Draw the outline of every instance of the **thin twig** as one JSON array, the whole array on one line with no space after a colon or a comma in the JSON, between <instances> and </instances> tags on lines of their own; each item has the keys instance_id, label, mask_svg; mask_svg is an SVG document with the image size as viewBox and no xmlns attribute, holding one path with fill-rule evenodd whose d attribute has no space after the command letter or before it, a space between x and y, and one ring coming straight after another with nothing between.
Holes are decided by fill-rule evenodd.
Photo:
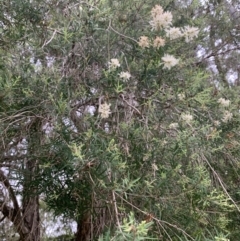
<instances>
[{"instance_id":1,"label":"thin twig","mask_svg":"<svg viewBox=\"0 0 240 241\"><path fill-rule=\"evenodd\" d=\"M128 107L129 106L138 112L138 114L142 115L141 114L141 112L135 107L128 102L127 101L124 97L125 96L121 94L120 96L121 96L123 101L127 103Z\"/></svg>"},{"instance_id":2,"label":"thin twig","mask_svg":"<svg viewBox=\"0 0 240 241\"><path fill-rule=\"evenodd\" d=\"M110 19L108 29L110 29L114 32L123 37L131 40L135 42L136 43L138 43L136 40L130 37L120 33L114 29L113 28L111 25L111 21Z\"/></svg>"},{"instance_id":3,"label":"thin twig","mask_svg":"<svg viewBox=\"0 0 240 241\"><path fill-rule=\"evenodd\" d=\"M3 171L0 168L0 180L4 185L7 189L9 193L11 199L13 203L14 208L16 211L16 213L20 213L20 208L18 202L18 201L14 192L8 179L5 175Z\"/></svg>"},{"instance_id":4,"label":"thin twig","mask_svg":"<svg viewBox=\"0 0 240 241\"><path fill-rule=\"evenodd\" d=\"M224 185L221 179L217 173L211 165L205 156L205 155L202 154L203 159L204 159L214 174L217 178L223 190L229 198L234 205L240 214L240 210L236 203L229 194L225 187L224 186Z\"/></svg>"},{"instance_id":5,"label":"thin twig","mask_svg":"<svg viewBox=\"0 0 240 241\"><path fill-rule=\"evenodd\" d=\"M112 190L112 195L113 201L112 199L113 202L115 213L118 227L121 231L122 233L120 222L118 216L118 212L116 200L115 192L113 191Z\"/></svg>"},{"instance_id":6,"label":"thin twig","mask_svg":"<svg viewBox=\"0 0 240 241\"><path fill-rule=\"evenodd\" d=\"M57 32L57 30L55 29L52 36L48 41L43 44L42 48L49 44L53 39L55 35Z\"/></svg>"},{"instance_id":7,"label":"thin twig","mask_svg":"<svg viewBox=\"0 0 240 241\"><path fill-rule=\"evenodd\" d=\"M152 219L156 221L160 224L161 223L163 223L178 230L178 231L182 231L181 232L192 240L194 241L194 238L187 233L182 229L176 225L174 224L172 224L166 221L160 220L153 216ZM142 213L147 215L148 213L144 211L143 211L134 205L129 202L121 196L116 193L116 195L122 199L122 200L130 205L134 208Z\"/></svg>"}]
</instances>

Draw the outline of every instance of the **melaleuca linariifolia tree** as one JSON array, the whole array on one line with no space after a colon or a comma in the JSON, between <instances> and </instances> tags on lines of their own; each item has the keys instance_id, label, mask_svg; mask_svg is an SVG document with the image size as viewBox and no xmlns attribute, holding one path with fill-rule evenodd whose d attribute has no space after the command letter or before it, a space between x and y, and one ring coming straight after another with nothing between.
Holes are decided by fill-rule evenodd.
<instances>
[{"instance_id":1,"label":"melaleuca linariifolia tree","mask_svg":"<svg viewBox=\"0 0 240 241\"><path fill-rule=\"evenodd\" d=\"M208 160L218 153L216 148L222 140L218 137L221 129L217 129L218 124L229 124L232 120L232 112L224 107L219 108L226 99L215 95L216 86L211 82L210 73L199 69L194 50L199 44L195 38L199 29L187 27L193 25L192 19L174 17L174 21L179 28L166 28L171 21L171 14L166 10L171 10L171 5L165 3L164 21L159 17L157 25L151 18L150 10L152 6L144 4L132 5L128 13L127 4L114 2L108 9L104 4L105 12L100 10L101 5L81 6L80 10L82 18L87 19L84 33L90 32L82 37L82 41L74 41L70 55L65 62L65 76L75 90L80 89L86 93L84 99L78 96L72 102L71 119L78 131L85 134L76 137L69 145L78 163L74 177L72 190L69 195L69 187L64 193L59 186L59 196L49 196L48 202L51 207L57 206L59 210L65 209L65 203L59 208L61 200L67 195L71 196L68 210L74 215L79 215L79 240L85 234L91 235L90 230L106 226L110 227L117 223L117 227L124 238L124 231L134 232L134 227L129 229L121 223L128 210L135 210L138 220L155 220L162 237L185 237L191 239L213 238L220 237L228 232L228 212L236 208L236 204L227 191L222 181L220 174L215 171L215 166ZM92 116L86 113L91 109L99 111ZM158 7L153 15L162 10ZM100 219L109 214L111 218ZM219 204L216 208L213 203ZM210 223L214 228L209 228Z\"/></svg>"},{"instance_id":2,"label":"melaleuca linariifolia tree","mask_svg":"<svg viewBox=\"0 0 240 241\"><path fill-rule=\"evenodd\" d=\"M41 23L45 30L40 41L32 35L28 43L39 43L25 49L24 59L19 57L8 67L17 79L12 78L11 95L4 98L5 107L12 97L19 106L11 104L10 119L21 121L21 128L12 135L8 132L6 143L10 143L18 135L27 140L26 146L30 148L30 143L35 143L35 148L31 148L27 153L30 166L32 158L37 161L37 172L28 189L36 194L42 193L46 203L57 213L75 219L79 225L75 240L88 240L101 234L105 228L117 232L109 234L117 239L144 238L150 222L154 222L148 236L164 239L180 240L184 238L190 240L219 238L231 231L235 225L230 221L231 212L238 209L234 199L229 193L221 173L217 169L219 159L223 168L228 158L233 162L237 155L228 148L228 139L221 138L222 133L227 136L231 130L238 131L237 118L238 114L236 102L218 91L216 96L216 87L207 71L202 68L194 57L196 47L203 43L196 39L199 30L193 26L202 22L180 15L174 10L177 5L167 1L154 8L156 2L121 1L77 2L71 1L67 3L60 2L53 8L51 1L45 17ZM24 181L25 173L17 170L19 179ZM16 122L12 121L9 126L16 131ZM18 119L20 113L24 113L25 119ZM16 163L24 163L24 159L18 158ZM13 51L13 56L19 56L18 52ZM131 211L136 215L126 216ZM237 170L237 166L233 165L231 169ZM8 127L2 125L3 131ZM34 131L30 132L30 126Z\"/></svg>"}]
</instances>

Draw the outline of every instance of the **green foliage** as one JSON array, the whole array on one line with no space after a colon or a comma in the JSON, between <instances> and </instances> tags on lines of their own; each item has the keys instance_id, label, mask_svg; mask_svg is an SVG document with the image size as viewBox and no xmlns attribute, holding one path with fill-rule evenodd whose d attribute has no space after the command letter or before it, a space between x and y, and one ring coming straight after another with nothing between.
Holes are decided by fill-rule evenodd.
<instances>
[{"instance_id":1,"label":"green foliage","mask_svg":"<svg viewBox=\"0 0 240 241\"><path fill-rule=\"evenodd\" d=\"M110 237L110 233L108 232L104 235L105 236L101 235L98 240L99 241L103 241L118 240L116 241L125 240L137 241L146 240L156 240L153 238L148 237L148 231L150 230L153 223L151 222L141 221L139 224L134 217L134 214L131 212L128 217L128 219L123 219L123 225L120 226L118 231L117 231L113 237Z\"/></svg>"},{"instance_id":2,"label":"green foliage","mask_svg":"<svg viewBox=\"0 0 240 241\"><path fill-rule=\"evenodd\" d=\"M186 40L186 34L175 38L167 35L166 28L155 29L151 24L151 9L159 2L134 0L112 1L71 1L11 1L10 5L1 2L0 24L2 28L0 38L2 61L0 65L0 130L3 135L1 165L9 168L9 178L18 182L13 188L17 194L22 194L21 188L29 175L26 169L26 160L36 161L36 170L31 174L32 180L28 190L43 197L49 211L77 221L79 230L83 230L89 240L201 240L222 241L238 237L239 219L239 162L239 87L226 84L227 68L225 58L215 59L218 73L211 73L206 62L210 57L217 58L218 50L212 42L228 35L228 29L235 23L228 20L229 13L225 5L214 2L209 17L206 12L210 6L199 1L192 1L183 6L181 1L161 1L164 12L170 11L173 16L172 27L179 27L181 32L188 25L200 28L199 34ZM167 54L173 56L175 63L168 66L163 58ZM165 44L157 47L153 44L157 37L164 38ZM196 57L196 51L211 53L202 60ZM104 115L100 110L105 104L110 108ZM218 26L209 36L207 25L211 28ZM141 42L141 36L147 37L147 45ZM239 55L230 53L232 59L237 59ZM123 78L127 72L131 77Z\"/></svg>"}]
</instances>

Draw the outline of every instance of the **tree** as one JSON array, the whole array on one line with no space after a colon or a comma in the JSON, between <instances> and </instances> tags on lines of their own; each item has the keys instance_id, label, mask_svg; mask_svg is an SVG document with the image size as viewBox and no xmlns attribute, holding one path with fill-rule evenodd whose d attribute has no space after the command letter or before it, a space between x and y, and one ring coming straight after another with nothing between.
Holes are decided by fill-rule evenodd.
<instances>
[{"instance_id":1,"label":"tree","mask_svg":"<svg viewBox=\"0 0 240 241\"><path fill-rule=\"evenodd\" d=\"M12 221L22 240L31 241L40 240L39 197L57 214L77 221L76 241L97 239L136 240L152 238L163 240L226 240L228 234L232 238L236 237L238 224L235 213L239 212L237 187L239 167L237 163L238 151L238 101L235 97L239 87L229 90L225 61L218 58L223 54L215 50L218 36L229 36L217 32L215 27L230 11L228 3L211 2L207 5L197 1L181 6L181 1L163 1L160 6L154 1L99 1L38 1L4 4L0 23L6 29L1 36L1 54L5 60L1 65L1 129L3 134L0 178L4 188L2 206L2 213ZM206 62L213 55L218 71L213 78ZM209 19L201 14L202 8L211 13ZM221 9L223 13L218 20L213 13ZM195 54L206 51L203 58L198 58ZM21 195L22 201L18 200L17 195ZM236 41L236 36L230 41ZM209 28L210 34L206 37Z\"/></svg>"}]
</instances>

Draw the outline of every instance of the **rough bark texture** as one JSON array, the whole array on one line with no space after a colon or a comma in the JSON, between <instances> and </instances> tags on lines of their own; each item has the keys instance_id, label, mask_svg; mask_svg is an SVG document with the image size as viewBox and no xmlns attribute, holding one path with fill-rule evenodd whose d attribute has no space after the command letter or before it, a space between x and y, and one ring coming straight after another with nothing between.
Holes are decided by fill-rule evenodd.
<instances>
[{"instance_id":1,"label":"rough bark texture","mask_svg":"<svg viewBox=\"0 0 240 241\"><path fill-rule=\"evenodd\" d=\"M24 235L24 239L21 241L40 241L40 225L39 208L39 204L37 195L36 196L30 197L26 200L25 200L23 208L23 218L24 226L28 229L28 233Z\"/></svg>"},{"instance_id":2,"label":"rough bark texture","mask_svg":"<svg viewBox=\"0 0 240 241\"><path fill-rule=\"evenodd\" d=\"M35 183L35 176L38 170L38 162L35 158L30 158L25 161L24 179L23 186L23 193L22 208L23 220L24 226L28 229L28 233L24 235L24 239L21 241L40 241L40 226L39 203L39 197L37 188ZM38 151L41 142L40 140L41 136L40 132L41 126L41 122L37 118L32 121L30 126L29 133L29 147L28 145L29 156L33 155L34 156Z\"/></svg>"},{"instance_id":3,"label":"rough bark texture","mask_svg":"<svg viewBox=\"0 0 240 241\"><path fill-rule=\"evenodd\" d=\"M0 202L0 210L4 216L8 218L13 224L20 236L20 241L40 241L40 228L39 209L38 196L33 193L30 195L26 195L23 200L23 207L21 211L17 200L14 191L11 186L8 179L2 170L0 170L0 180L8 191L10 199L13 204L12 208L9 201L2 199ZM25 184L29 183L29 175ZM24 190L29 190L29 187L24 187Z\"/></svg>"},{"instance_id":4,"label":"rough bark texture","mask_svg":"<svg viewBox=\"0 0 240 241\"><path fill-rule=\"evenodd\" d=\"M112 222L111 217L112 219L111 213L110 213L108 208L105 207L103 203L99 200L97 201L99 202L95 202L95 208L87 212L81 217L77 223L77 231L75 235L75 241L87 241L98 240L99 235L103 233L106 227L110 227L110 223Z\"/></svg>"},{"instance_id":5,"label":"rough bark texture","mask_svg":"<svg viewBox=\"0 0 240 241\"><path fill-rule=\"evenodd\" d=\"M91 219L89 213L86 213L80 221L78 221L77 228L76 236L75 237L75 241L87 241L91 240Z\"/></svg>"}]
</instances>

